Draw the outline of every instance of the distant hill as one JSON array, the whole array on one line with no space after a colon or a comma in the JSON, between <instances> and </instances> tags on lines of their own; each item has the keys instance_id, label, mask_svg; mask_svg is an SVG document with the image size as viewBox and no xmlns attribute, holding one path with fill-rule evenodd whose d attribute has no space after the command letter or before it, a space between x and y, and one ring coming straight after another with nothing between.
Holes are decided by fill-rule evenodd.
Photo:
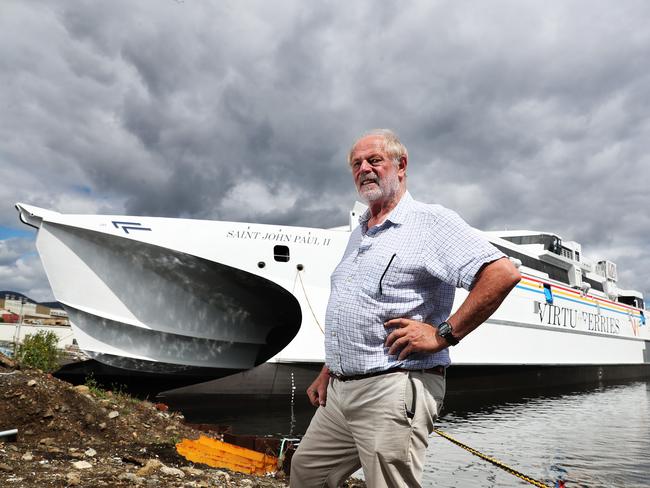
<instances>
[{"instance_id":1,"label":"distant hill","mask_svg":"<svg viewBox=\"0 0 650 488\"><path fill-rule=\"evenodd\" d=\"M29 297L21 293L13 291L8 290L0 291L0 298L5 298L7 295L15 297L19 299L24 298L26 302L31 303L36 303L50 308L63 309L63 307L60 303L56 301L48 302L37 302Z\"/></svg>"},{"instance_id":2,"label":"distant hill","mask_svg":"<svg viewBox=\"0 0 650 488\"><path fill-rule=\"evenodd\" d=\"M23 298L27 301L25 302L33 303L37 303L36 301L25 295L21 293L13 291L7 290L2 290L4 291L0 291L0 298L5 298L7 295L18 298L18 299Z\"/></svg>"}]
</instances>

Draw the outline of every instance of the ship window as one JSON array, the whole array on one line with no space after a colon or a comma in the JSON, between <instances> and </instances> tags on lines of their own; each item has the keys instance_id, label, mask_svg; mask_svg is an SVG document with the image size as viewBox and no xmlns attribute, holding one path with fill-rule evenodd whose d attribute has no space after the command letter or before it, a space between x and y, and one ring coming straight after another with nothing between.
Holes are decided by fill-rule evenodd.
<instances>
[{"instance_id":1,"label":"ship window","mask_svg":"<svg viewBox=\"0 0 650 488\"><path fill-rule=\"evenodd\" d=\"M519 259L522 263L522 265L548 274L550 278L564 283L569 284L568 274L567 271L549 263L542 262L537 259L504 247L497 244L494 245L507 255Z\"/></svg>"},{"instance_id":2,"label":"ship window","mask_svg":"<svg viewBox=\"0 0 650 488\"><path fill-rule=\"evenodd\" d=\"M561 255L562 247L562 240L555 236L552 236L549 248L549 251L555 254Z\"/></svg>"},{"instance_id":3,"label":"ship window","mask_svg":"<svg viewBox=\"0 0 650 488\"><path fill-rule=\"evenodd\" d=\"M618 297L618 302L635 307L640 309L644 309L644 304L643 299L638 297L622 295Z\"/></svg>"},{"instance_id":4,"label":"ship window","mask_svg":"<svg viewBox=\"0 0 650 488\"><path fill-rule=\"evenodd\" d=\"M282 262L288 262L290 258L290 254L288 246L281 245L278 245L274 246L274 257L275 261Z\"/></svg>"},{"instance_id":5,"label":"ship window","mask_svg":"<svg viewBox=\"0 0 650 488\"><path fill-rule=\"evenodd\" d=\"M618 297L618 302L621 303L632 306L637 306L636 297L622 295Z\"/></svg>"},{"instance_id":6,"label":"ship window","mask_svg":"<svg viewBox=\"0 0 650 488\"><path fill-rule=\"evenodd\" d=\"M582 280L588 282L591 286L591 288L602 292L603 290L603 286L602 282L597 281L587 278L583 276Z\"/></svg>"}]
</instances>

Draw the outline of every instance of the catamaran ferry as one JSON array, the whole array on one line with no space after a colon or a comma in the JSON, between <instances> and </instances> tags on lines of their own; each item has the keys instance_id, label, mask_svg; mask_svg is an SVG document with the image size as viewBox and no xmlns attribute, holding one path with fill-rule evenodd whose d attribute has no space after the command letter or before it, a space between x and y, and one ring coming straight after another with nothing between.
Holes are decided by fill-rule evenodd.
<instances>
[{"instance_id":1,"label":"catamaran ferry","mask_svg":"<svg viewBox=\"0 0 650 488\"><path fill-rule=\"evenodd\" d=\"M331 275L364 208L360 203L350 212L348 226L332 229L324 229L232 222L128 216L68 215L20 203L16 205L23 222L39 229L36 244L55 297L67 310L79 347L97 362L126 377L182 378L185 383L221 378L203 387L208 391L228 394L285 395L310 383L324 361L324 321ZM465 377L476 386L488 387L486 380L507 373L512 380L530 385L543 381L558 383L580 380L634 378L650 375L650 335L642 293L619 287L616 264L606 260L592 261L585 258L580 245L546 232L506 231L483 233L518 266L523 278L491 318L452 350L451 376ZM454 307L463 302L467 292L458 290Z\"/></svg>"}]
</instances>

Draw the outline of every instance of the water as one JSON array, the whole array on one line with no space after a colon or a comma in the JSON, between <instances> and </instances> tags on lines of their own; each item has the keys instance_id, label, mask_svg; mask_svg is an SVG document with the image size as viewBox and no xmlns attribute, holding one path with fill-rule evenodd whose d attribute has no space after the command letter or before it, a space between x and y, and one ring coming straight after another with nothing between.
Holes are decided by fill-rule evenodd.
<instances>
[{"instance_id":1,"label":"water","mask_svg":"<svg viewBox=\"0 0 650 488\"><path fill-rule=\"evenodd\" d=\"M474 409L458 408L448 412L439 420L439 428L465 443L532 477L550 485L559 479L565 480L568 487L650 487L650 382L636 382L627 384L604 386L568 392L545 392L544 396L525 396L519 401L508 400ZM469 486L502 487L527 486L524 482L453 445L447 440L437 436L430 443L424 477L426 486L465 487Z\"/></svg>"},{"instance_id":2,"label":"water","mask_svg":"<svg viewBox=\"0 0 650 488\"><path fill-rule=\"evenodd\" d=\"M550 486L560 479L565 480L567 487L650 487L650 381L535 392L512 391L478 395L461 394L449 395L437 427L464 443ZM214 398L204 396L200 398L170 400L171 405L182 409L189 421L231 424L235 432L243 434L271 434L294 435L303 433L314 410L307 405L301 405L303 398L297 397L292 410L290 399L283 403L260 402L256 404L224 405ZM469 453L445 439L433 434L428 451L423 483L427 487L513 487L532 486Z\"/></svg>"}]
</instances>

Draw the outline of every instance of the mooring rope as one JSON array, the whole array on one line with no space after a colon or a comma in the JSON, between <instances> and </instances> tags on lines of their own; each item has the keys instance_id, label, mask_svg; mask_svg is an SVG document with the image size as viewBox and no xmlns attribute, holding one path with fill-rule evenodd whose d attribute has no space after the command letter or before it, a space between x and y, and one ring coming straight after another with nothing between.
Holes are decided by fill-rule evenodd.
<instances>
[{"instance_id":1,"label":"mooring rope","mask_svg":"<svg viewBox=\"0 0 650 488\"><path fill-rule=\"evenodd\" d=\"M324 330L320 324L311 304L304 285L301 274L301 273L300 269L297 273L303 292L304 295L311 312L314 319L321 332L324 334Z\"/></svg>"},{"instance_id":2,"label":"mooring rope","mask_svg":"<svg viewBox=\"0 0 650 488\"><path fill-rule=\"evenodd\" d=\"M553 488L564 487L564 483L560 481L556 485L552 487L534 479L520 472L493 458L488 456L473 448L459 441L448 434L438 429L434 429L435 433L444 438L464 449L476 456L498 467L524 481L540 488Z\"/></svg>"}]
</instances>

